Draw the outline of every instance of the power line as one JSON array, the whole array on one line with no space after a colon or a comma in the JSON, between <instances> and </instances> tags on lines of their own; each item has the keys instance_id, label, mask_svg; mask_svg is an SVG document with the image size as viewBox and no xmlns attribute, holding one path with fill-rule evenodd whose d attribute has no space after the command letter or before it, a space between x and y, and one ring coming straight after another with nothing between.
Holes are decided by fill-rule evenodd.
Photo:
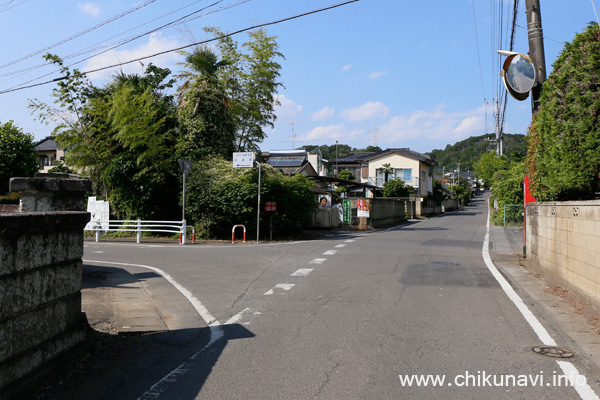
<instances>
[{"instance_id":1,"label":"power line","mask_svg":"<svg viewBox=\"0 0 600 400\"><path fill-rule=\"evenodd\" d=\"M126 39L101 47L107 49L68 65L67 68L71 67L110 51L115 49L123 45L155 32L161 29L185 23L191 20L226 10L248 2L253 0L241 0L233 4L227 5L192 18L187 18L217 4L225 0L220 0L206 7L204 7L176 20L144 33L131 38ZM58 71L53 71L30 80L8 89L7 90L17 88L37 80L53 74ZM78 55L82 55L98 49L96 48L86 52L81 51L65 58L72 58ZM19 72L27 72L45 66L48 64L43 64L20 71ZM13 75L17 73L17 71L10 74L0 75L0 77ZM111 46L109 49L105 48Z\"/></svg>"},{"instance_id":2,"label":"power line","mask_svg":"<svg viewBox=\"0 0 600 400\"><path fill-rule=\"evenodd\" d=\"M192 15L205 10L210 7L217 4L223 0L218 1L208 6L202 8L175 20L139 35L103 45L101 44L107 41L119 37L125 33L130 32L141 27L184 9L204 0L198 0L185 6L120 33L88 47L70 54L61 58L65 60L91 53L98 50L108 49L67 66L69 67L75 65L112 50L123 45L160 30L185 23L189 21L234 7L253 0L241 0L233 4L227 5L192 18L186 19ZM20 74L48 66L47 62L5 74L0 74L0 77L6 77ZM21 85L26 84L54 73L52 72L23 83Z\"/></svg>"},{"instance_id":3,"label":"power line","mask_svg":"<svg viewBox=\"0 0 600 400\"><path fill-rule=\"evenodd\" d=\"M245 28L239 30L231 33L222 35L218 37L197 42L187 45L160 52L128 61L115 64L80 73L85 75L129 64L169 53L183 50L191 47L205 44L242 33L248 31L264 27L278 24L314 14L326 11L360 1L358 0L349 0L344 2L288 17L278 20L260 24ZM26 86L8 89L0 91L0 94L3 94L16 91L44 85L60 81L68 78L68 76L62 76L52 80Z\"/></svg>"},{"instance_id":4,"label":"power line","mask_svg":"<svg viewBox=\"0 0 600 400\"><path fill-rule=\"evenodd\" d=\"M485 101L485 97L486 99L484 88L484 84L483 80L481 62L479 45L478 34L476 18L475 7L475 1L472 1L473 19L474 20L475 36L477 51L478 62L479 68L480 82L481 84L482 94Z\"/></svg>"},{"instance_id":5,"label":"power line","mask_svg":"<svg viewBox=\"0 0 600 400\"><path fill-rule=\"evenodd\" d=\"M157 0L147 0L146 2L124 12L116 16L102 22L85 30L60 41L15 60L2 65L0 65L0 69L4 68L40 54L60 45L79 37L123 17L136 11L156 1Z\"/></svg>"},{"instance_id":6,"label":"power line","mask_svg":"<svg viewBox=\"0 0 600 400\"><path fill-rule=\"evenodd\" d=\"M11 0L5 3L1 4L0 5L0 13L7 11L20 5L30 0L24 0L21 2L9 7L9 5L15 1L16 0Z\"/></svg>"}]
</instances>

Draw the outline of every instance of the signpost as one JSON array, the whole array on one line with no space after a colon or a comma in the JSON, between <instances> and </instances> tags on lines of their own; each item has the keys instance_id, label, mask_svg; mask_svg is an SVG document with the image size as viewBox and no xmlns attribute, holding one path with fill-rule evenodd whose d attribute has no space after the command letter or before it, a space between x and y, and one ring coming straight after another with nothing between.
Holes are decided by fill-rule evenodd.
<instances>
[{"instance_id":1,"label":"signpost","mask_svg":"<svg viewBox=\"0 0 600 400\"><path fill-rule=\"evenodd\" d=\"M260 210L261 206L260 202L261 182L261 164L255 160L255 154L251 152L234 152L233 155L233 168L253 168L255 163L258 164L259 171L258 176L258 193L257 216L257 236L256 241L259 242L260 222Z\"/></svg>"},{"instance_id":2,"label":"signpost","mask_svg":"<svg viewBox=\"0 0 600 400\"><path fill-rule=\"evenodd\" d=\"M272 229L273 227L272 222L272 218L273 214L272 213L277 211L277 206L276 202L270 201L269 201L265 203L265 212L270 212L269 216L270 222L270 231L269 240L272 241Z\"/></svg>"},{"instance_id":3,"label":"signpost","mask_svg":"<svg viewBox=\"0 0 600 400\"><path fill-rule=\"evenodd\" d=\"M351 200L343 200L343 223L348 224L352 223L351 222Z\"/></svg>"},{"instance_id":4,"label":"signpost","mask_svg":"<svg viewBox=\"0 0 600 400\"><path fill-rule=\"evenodd\" d=\"M182 245L186 244L186 235L187 231L185 213L185 198L186 178L187 174L190 170L192 166L192 160L179 159L178 161L181 170L183 174L183 188L182 211L182 229L183 233L181 235L181 241L180 241Z\"/></svg>"}]
</instances>

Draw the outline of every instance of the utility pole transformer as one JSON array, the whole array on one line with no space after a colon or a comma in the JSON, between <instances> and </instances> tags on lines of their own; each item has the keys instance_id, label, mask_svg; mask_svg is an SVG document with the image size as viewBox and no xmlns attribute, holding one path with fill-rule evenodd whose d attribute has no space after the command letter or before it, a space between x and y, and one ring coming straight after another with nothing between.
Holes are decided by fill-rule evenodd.
<instances>
[{"instance_id":1,"label":"utility pole transformer","mask_svg":"<svg viewBox=\"0 0 600 400\"><path fill-rule=\"evenodd\" d=\"M546 79L545 53L544 49L542 23L541 19L540 0L526 0L527 27L528 31L529 55L536 69L536 76L534 85L531 91L532 99L532 113L534 114L538 111L540 97L543 83Z\"/></svg>"}]
</instances>

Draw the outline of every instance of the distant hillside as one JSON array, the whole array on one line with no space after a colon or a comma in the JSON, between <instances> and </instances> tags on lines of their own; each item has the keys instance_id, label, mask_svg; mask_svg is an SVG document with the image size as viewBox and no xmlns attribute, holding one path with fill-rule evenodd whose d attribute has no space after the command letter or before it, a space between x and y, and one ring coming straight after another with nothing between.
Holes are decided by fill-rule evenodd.
<instances>
[{"instance_id":1,"label":"distant hillside","mask_svg":"<svg viewBox=\"0 0 600 400\"><path fill-rule=\"evenodd\" d=\"M444 150L440 150L436 149L427 154L438 162L437 170L441 171L443 166L447 170L452 170L457 168L458 162L462 171L472 171L474 163L486 152L491 150L495 150L496 146L494 142L490 142L489 139L495 139L495 135L485 135L472 137L456 143L453 145L447 145ZM504 153L511 161L519 161L523 159L527 152L527 136L520 134L504 134Z\"/></svg>"}]
</instances>

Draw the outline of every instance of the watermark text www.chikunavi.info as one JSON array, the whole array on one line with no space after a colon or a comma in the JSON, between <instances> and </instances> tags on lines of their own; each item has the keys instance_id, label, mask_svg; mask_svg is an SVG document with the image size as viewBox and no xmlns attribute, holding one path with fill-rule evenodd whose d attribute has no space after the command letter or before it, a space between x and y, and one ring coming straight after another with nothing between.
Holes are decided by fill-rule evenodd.
<instances>
[{"instance_id":1,"label":"watermark text www.chikunavi.info","mask_svg":"<svg viewBox=\"0 0 600 400\"><path fill-rule=\"evenodd\" d=\"M546 386L550 387L571 386L577 386L587 384L585 376L574 374L571 376L555 372L545 375L541 370L539 374L522 374L518 375L510 374L490 374L484 371L478 371L475 373L467 372L450 377L446 375L399 375L400 382L402 386L411 386L434 387L447 386L470 387L539 387Z\"/></svg>"}]
</instances>

